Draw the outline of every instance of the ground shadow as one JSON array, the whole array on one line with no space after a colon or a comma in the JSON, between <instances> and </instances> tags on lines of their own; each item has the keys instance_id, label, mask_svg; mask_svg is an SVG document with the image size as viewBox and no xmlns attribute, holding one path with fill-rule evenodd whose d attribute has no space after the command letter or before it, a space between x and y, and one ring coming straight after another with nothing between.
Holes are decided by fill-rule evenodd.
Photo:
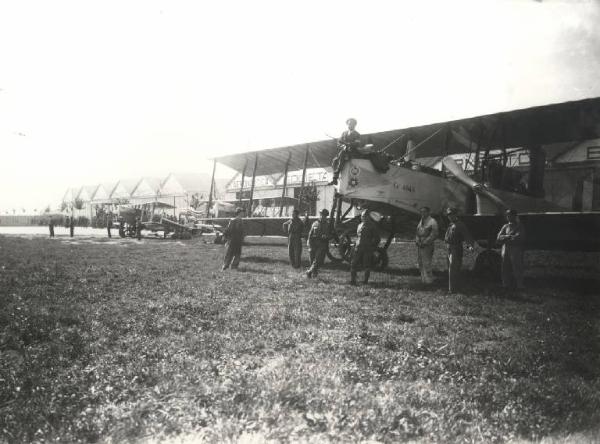
<instances>
[{"instance_id":1,"label":"ground shadow","mask_svg":"<svg viewBox=\"0 0 600 444\"><path fill-rule=\"evenodd\" d=\"M270 275L274 274L274 272L262 269L245 266L238 266L240 267L236 269L232 269L233 271L241 273L248 273L263 274Z\"/></svg>"},{"instance_id":2,"label":"ground shadow","mask_svg":"<svg viewBox=\"0 0 600 444\"><path fill-rule=\"evenodd\" d=\"M259 263L265 263L267 264L272 263L270 264L279 263L289 265L289 260L273 258L269 257L261 256L252 255L254 256L244 256L244 261L248 262Z\"/></svg>"}]
</instances>

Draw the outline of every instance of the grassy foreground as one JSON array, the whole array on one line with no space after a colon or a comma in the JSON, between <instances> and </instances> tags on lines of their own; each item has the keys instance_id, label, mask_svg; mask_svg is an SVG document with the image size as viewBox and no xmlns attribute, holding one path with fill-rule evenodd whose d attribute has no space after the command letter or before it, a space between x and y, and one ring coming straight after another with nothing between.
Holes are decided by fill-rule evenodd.
<instances>
[{"instance_id":1,"label":"grassy foreground","mask_svg":"<svg viewBox=\"0 0 600 444\"><path fill-rule=\"evenodd\" d=\"M437 287L420 288L411 245L392 245L391 272L375 274L371 287L348 287L345 268L328 268L315 281L288 267L282 240L250 239L239 271L219 272L223 247L200 241L120 240L0 237L0 442L60 441L71 442L173 441L375 441L494 442L541 440L548 442L600 442L600 295L598 255L527 255L529 291L518 296L502 295L496 284L470 280L462 294L445 296L442 273ZM445 266L441 245L435 260L439 271Z\"/></svg>"}]
</instances>

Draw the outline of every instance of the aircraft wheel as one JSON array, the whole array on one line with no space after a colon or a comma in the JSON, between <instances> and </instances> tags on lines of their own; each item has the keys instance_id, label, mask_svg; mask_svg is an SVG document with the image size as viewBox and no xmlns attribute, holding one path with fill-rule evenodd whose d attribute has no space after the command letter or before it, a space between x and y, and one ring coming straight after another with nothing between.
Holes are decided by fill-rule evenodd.
<instances>
[{"instance_id":1,"label":"aircraft wheel","mask_svg":"<svg viewBox=\"0 0 600 444\"><path fill-rule=\"evenodd\" d=\"M480 253L477 257L474 264L473 271L477 277L488 279L496 282L500 280L501 274L501 255L495 250L488 249Z\"/></svg>"},{"instance_id":2,"label":"aircraft wheel","mask_svg":"<svg viewBox=\"0 0 600 444\"><path fill-rule=\"evenodd\" d=\"M327 257L333 262L340 262L344 261L348 262L351 260L352 252L352 247L350 235L343 233L339 236L339 240L332 239L328 247L327 253Z\"/></svg>"},{"instance_id":3,"label":"aircraft wheel","mask_svg":"<svg viewBox=\"0 0 600 444\"><path fill-rule=\"evenodd\" d=\"M389 263L389 259L386 248L378 247L375 251L373 257L373 270L378 271L382 271L386 269Z\"/></svg>"}]
</instances>

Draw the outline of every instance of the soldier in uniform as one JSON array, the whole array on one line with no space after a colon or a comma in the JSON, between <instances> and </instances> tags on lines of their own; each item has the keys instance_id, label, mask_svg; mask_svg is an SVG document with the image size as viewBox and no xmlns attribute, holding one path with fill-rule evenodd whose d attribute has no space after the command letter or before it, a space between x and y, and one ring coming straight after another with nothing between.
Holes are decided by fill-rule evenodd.
<instances>
[{"instance_id":1,"label":"soldier in uniform","mask_svg":"<svg viewBox=\"0 0 600 444\"><path fill-rule=\"evenodd\" d=\"M367 284L370 276L374 252L379 244L381 239L379 234L379 230L371 218L369 213L366 209L361 215L361 222L356 230L358 236L351 263L351 285L356 285L357 269L362 265L364 272L364 278L363 283Z\"/></svg>"},{"instance_id":2,"label":"soldier in uniform","mask_svg":"<svg viewBox=\"0 0 600 444\"><path fill-rule=\"evenodd\" d=\"M72 218L71 216L69 225L70 231L70 237L73 237L74 235L75 220L73 216Z\"/></svg>"},{"instance_id":3,"label":"soldier in uniform","mask_svg":"<svg viewBox=\"0 0 600 444\"><path fill-rule=\"evenodd\" d=\"M502 244L501 256L502 258L501 266L502 278L502 284L504 288L510 289L514 288L523 289L523 243L525 236L524 228L517 218L517 213L513 208L506 211L507 224L502 227L497 236L498 243Z\"/></svg>"},{"instance_id":4,"label":"soldier in uniform","mask_svg":"<svg viewBox=\"0 0 600 444\"><path fill-rule=\"evenodd\" d=\"M237 269L241 258L242 246L244 235L243 222L242 218L243 210L242 208L236 208L235 213L235 218L231 219L227 227L224 232L224 236L226 239L226 250L222 270L225 270L231 266L232 269Z\"/></svg>"},{"instance_id":5,"label":"soldier in uniform","mask_svg":"<svg viewBox=\"0 0 600 444\"><path fill-rule=\"evenodd\" d=\"M434 242L438 235L438 226L436 221L430 215L430 210L427 206L420 208L421 219L417 226L416 239L416 243L418 255L418 264L422 282L426 284L430 284L433 282L432 263L434 248Z\"/></svg>"},{"instance_id":6,"label":"soldier in uniform","mask_svg":"<svg viewBox=\"0 0 600 444\"><path fill-rule=\"evenodd\" d=\"M141 234L142 226L140 216L136 216L135 223L135 231L137 240L141 240Z\"/></svg>"},{"instance_id":7,"label":"soldier in uniform","mask_svg":"<svg viewBox=\"0 0 600 444\"><path fill-rule=\"evenodd\" d=\"M119 235L121 238L125 237L125 228L124 226L125 222L123 217L121 215L118 219L119 223L119 227L118 229Z\"/></svg>"},{"instance_id":8,"label":"soldier in uniform","mask_svg":"<svg viewBox=\"0 0 600 444\"><path fill-rule=\"evenodd\" d=\"M329 223L327 219L329 213L327 209L322 209L320 212L320 219L314 222L311 227L308 235L307 244L309 248L309 254L311 266L307 271L306 274L308 278L315 277L318 275L318 269L323 262L327 251L329 239Z\"/></svg>"},{"instance_id":9,"label":"soldier in uniform","mask_svg":"<svg viewBox=\"0 0 600 444\"><path fill-rule=\"evenodd\" d=\"M346 122L348 129L343 132L338 142L340 150L335 158L334 158L332 167L334 171L332 181L327 184L330 185L336 185L338 182L339 175L346 161L350 159L351 156L356 154L361 144L360 135L355 129L357 124L357 120L353 118L349 118Z\"/></svg>"},{"instance_id":10,"label":"soldier in uniform","mask_svg":"<svg viewBox=\"0 0 600 444\"><path fill-rule=\"evenodd\" d=\"M464 223L458 219L458 211L453 208L448 208L447 213L450 223L445 234L445 242L448 247L447 260L448 258L448 293L453 293L458 289L460 280L460 274L462 266L463 254L463 242L466 242L470 251L473 251L474 240Z\"/></svg>"},{"instance_id":11,"label":"soldier in uniform","mask_svg":"<svg viewBox=\"0 0 600 444\"><path fill-rule=\"evenodd\" d=\"M106 222L108 236L109 238L113 237L111 235L111 231L113 224L112 213L109 213L107 216L107 224Z\"/></svg>"},{"instance_id":12,"label":"soldier in uniform","mask_svg":"<svg viewBox=\"0 0 600 444\"><path fill-rule=\"evenodd\" d=\"M51 237L55 237L54 228L54 222L51 216L49 219L49 224L48 222L49 228L49 236Z\"/></svg>"},{"instance_id":13,"label":"soldier in uniform","mask_svg":"<svg viewBox=\"0 0 600 444\"><path fill-rule=\"evenodd\" d=\"M288 236L288 251L291 264L293 268L301 268L302 242L302 238L304 230L304 224L300 218L298 209L293 209L292 218L284 223L283 226L284 232L286 232Z\"/></svg>"}]
</instances>

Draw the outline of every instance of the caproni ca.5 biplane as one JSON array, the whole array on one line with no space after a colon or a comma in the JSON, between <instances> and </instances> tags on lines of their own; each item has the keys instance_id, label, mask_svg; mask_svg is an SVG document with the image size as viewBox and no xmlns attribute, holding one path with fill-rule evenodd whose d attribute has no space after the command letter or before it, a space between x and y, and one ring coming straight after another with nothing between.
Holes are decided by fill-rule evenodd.
<instances>
[{"instance_id":1,"label":"caproni ca.5 biplane","mask_svg":"<svg viewBox=\"0 0 600 444\"><path fill-rule=\"evenodd\" d=\"M502 224L504 209L512 208L518 211L527 233L526 249L600 251L600 201L600 160L587 162L592 171L587 205L573 205L574 200L557 199L545 192L546 187L561 187L560 178L547 174L558 155L582 142L600 138L600 97L577 101L554 104L372 134L362 134L362 141L366 147L345 163L341 172L330 214L335 230L329 256L335 260L348 259L357 222L347 217L352 208L374 210L385 216L380 223L382 230L388 233L388 238L378 251L379 268L387 266L387 249L396 234L406 232L406 226L414 227L421 207L428 206L444 227L443 211L449 207L457 208L468 227L484 250L478 256L476 264L480 271L494 272L500 266L495 237ZM243 173L252 171L253 176L279 174L294 170L328 166L339 148L333 139L312 143L220 157L214 160ZM508 161L518 155L527 160L516 167ZM454 157L459 157L462 164L469 167L465 171ZM438 161L439 168L431 168ZM597 149L600 159L600 142Z\"/></svg>"}]
</instances>

